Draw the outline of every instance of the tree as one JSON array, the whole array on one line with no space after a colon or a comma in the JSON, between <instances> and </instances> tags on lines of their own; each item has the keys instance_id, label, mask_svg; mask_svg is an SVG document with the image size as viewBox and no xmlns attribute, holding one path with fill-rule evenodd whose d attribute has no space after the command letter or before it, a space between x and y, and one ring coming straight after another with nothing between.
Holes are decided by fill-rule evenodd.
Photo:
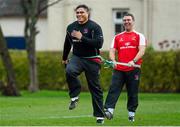
<instances>
[{"instance_id":1,"label":"tree","mask_svg":"<svg viewBox=\"0 0 180 127\"><path fill-rule=\"evenodd\" d=\"M1 26L0 24L0 53L2 60L4 66L7 73L7 83L6 87L2 81L1 82L1 88L3 85L3 94L9 96L18 96L20 95L19 91L16 86L16 82L15 73L14 73L12 61L10 55L8 51L8 49L6 45L6 42L4 38Z\"/></svg>"},{"instance_id":2,"label":"tree","mask_svg":"<svg viewBox=\"0 0 180 127\"><path fill-rule=\"evenodd\" d=\"M28 59L29 61L30 79L29 91L31 92L35 92L39 90L38 84L37 71L37 60L36 56L35 45L36 37L39 32L36 27L36 25L38 21L40 14L49 7L55 4L56 4L62 0L55 0L52 2L48 4L46 0L21 0L22 6L24 11L25 19L25 26L24 31L27 48Z\"/></svg>"}]
</instances>

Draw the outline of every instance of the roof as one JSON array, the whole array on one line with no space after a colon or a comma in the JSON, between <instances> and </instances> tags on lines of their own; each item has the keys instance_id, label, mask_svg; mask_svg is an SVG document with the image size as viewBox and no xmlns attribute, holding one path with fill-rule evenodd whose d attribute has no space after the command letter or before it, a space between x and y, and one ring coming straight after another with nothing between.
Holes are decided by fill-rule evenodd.
<instances>
[{"instance_id":1,"label":"roof","mask_svg":"<svg viewBox=\"0 0 180 127\"><path fill-rule=\"evenodd\" d=\"M0 0L0 17L10 17L23 16L23 9L21 5L21 0ZM40 15L44 17L45 16L47 16L47 10L46 10ZM46 2L42 2L45 4L47 4L47 2L47 0L46 1ZM37 0L39 1L41 0Z\"/></svg>"}]
</instances>

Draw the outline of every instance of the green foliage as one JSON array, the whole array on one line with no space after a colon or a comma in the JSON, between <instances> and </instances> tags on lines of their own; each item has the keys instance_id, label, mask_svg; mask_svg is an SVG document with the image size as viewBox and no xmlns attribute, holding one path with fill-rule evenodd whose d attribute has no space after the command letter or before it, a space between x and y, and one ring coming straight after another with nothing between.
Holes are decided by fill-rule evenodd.
<instances>
[{"instance_id":1,"label":"green foliage","mask_svg":"<svg viewBox=\"0 0 180 127\"><path fill-rule=\"evenodd\" d=\"M180 77L179 76L179 69L178 64L179 66L180 61L177 61L178 57L180 56L180 52L178 51L159 52L151 51L147 51L144 57L144 62L142 68L142 74L141 83L140 85L141 91L160 92L179 92Z\"/></svg>"},{"instance_id":2,"label":"green foliage","mask_svg":"<svg viewBox=\"0 0 180 127\"><path fill-rule=\"evenodd\" d=\"M148 48L144 57L143 56L144 61L142 67L142 72L140 86L140 91L145 92L180 92L180 51L176 51L160 52L155 51L151 48ZM65 67L61 64L61 60L62 54L59 52L37 52L37 60L38 76L40 89L63 90L67 90L67 85L65 77ZM27 53L24 51L11 51L10 53L12 58L16 76L17 80L18 88L23 89L27 89L29 84L29 70L28 66ZM112 69L108 68L104 68L102 65L100 75L100 80L103 90L108 90L111 82L112 73ZM82 84L82 90L87 92L88 88L87 83L84 74L79 76ZM6 73L2 64L0 61L0 79L4 82L6 82ZM101 55L106 59L108 59L108 52L104 51Z\"/></svg>"},{"instance_id":3,"label":"green foliage","mask_svg":"<svg viewBox=\"0 0 180 127\"><path fill-rule=\"evenodd\" d=\"M63 90L67 89L67 87L65 77L65 69L64 65L61 64L61 56L59 52L39 52L38 55L38 72L39 84L41 89L50 89L59 90L59 89Z\"/></svg>"}]
</instances>

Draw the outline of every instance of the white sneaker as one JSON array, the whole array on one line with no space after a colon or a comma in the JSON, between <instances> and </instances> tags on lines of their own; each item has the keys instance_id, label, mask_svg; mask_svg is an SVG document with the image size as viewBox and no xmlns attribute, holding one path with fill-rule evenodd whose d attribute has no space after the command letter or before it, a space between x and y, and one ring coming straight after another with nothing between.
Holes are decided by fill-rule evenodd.
<instances>
[{"instance_id":1,"label":"white sneaker","mask_svg":"<svg viewBox=\"0 0 180 127\"><path fill-rule=\"evenodd\" d=\"M128 113L129 117L128 118L130 122L134 122L135 121L134 116L135 118L135 112L131 112L131 111Z\"/></svg>"}]
</instances>

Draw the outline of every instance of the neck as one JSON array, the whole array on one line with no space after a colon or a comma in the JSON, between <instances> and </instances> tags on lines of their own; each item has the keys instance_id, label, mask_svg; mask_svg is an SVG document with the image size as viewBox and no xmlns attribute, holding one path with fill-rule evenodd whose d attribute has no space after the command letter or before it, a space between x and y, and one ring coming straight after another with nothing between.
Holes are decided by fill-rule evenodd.
<instances>
[{"instance_id":1,"label":"neck","mask_svg":"<svg viewBox=\"0 0 180 127\"><path fill-rule=\"evenodd\" d=\"M127 29L124 31L128 32L132 32L133 30L134 29L127 30Z\"/></svg>"},{"instance_id":2,"label":"neck","mask_svg":"<svg viewBox=\"0 0 180 127\"><path fill-rule=\"evenodd\" d=\"M84 24L89 20L84 20L86 21L78 21L79 24Z\"/></svg>"}]
</instances>

